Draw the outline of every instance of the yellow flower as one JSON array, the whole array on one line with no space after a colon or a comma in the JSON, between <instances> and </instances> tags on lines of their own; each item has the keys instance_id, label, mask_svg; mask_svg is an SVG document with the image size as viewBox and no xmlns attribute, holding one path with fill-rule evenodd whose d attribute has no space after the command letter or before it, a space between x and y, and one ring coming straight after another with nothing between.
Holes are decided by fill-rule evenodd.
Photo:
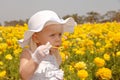
<instances>
[{"instance_id":1,"label":"yellow flower","mask_svg":"<svg viewBox=\"0 0 120 80\"><path fill-rule=\"evenodd\" d=\"M94 50L91 50L90 53L93 54L94 54Z\"/></svg>"},{"instance_id":2,"label":"yellow flower","mask_svg":"<svg viewBox=\"0 0 120 80\"><path fill-rule=\"evenodd\" d=\"M3 65L3 63L4 62L0 61L0 65Z\"/></svg>"},{"instance_id":3,"label":"yellow flower","mask_svg":"<svg viewBox=\"0 0 120 80\"><path fill-rule=\"evenodd\" d=\"M94 63L99 67L103 67L105 64L105 63L104 59L100 58L101 57L97 57L94 59Z\"/></svg>"},{"instance_id":4,"label":"yellow flower","mask_svg":"<svg viewBox=\"0 0 120 80\"><path fill-rule=\"evenodd\" d=\"M85 63L83 62L80 62L76 63L74 67L77 69L86 69L87 68Z\"/></svg>"},{"instance_id":5,"label":"yellow flower","mask_svg":"<svg viewBox=\"0 0 120 80\"><path fill-rule=\"evenodd\" d=\"M0 51L6 51L7 47L8 47L6 43L0 43Z\"/></svg>"},{"instance_id":6,"label":"yellow flower","mask_svg":"<svg viewBox=\"0 0 120 80\"><path fill-rule=\"evenodd\" d=\"M13 45L13 43L11 39L6 39L6 42L8 46L9 47Z\"/></svg>"},{"instance_id":7,"label":"yellow flower","mask_svg":"<svg viewBox=\"0 0 120 80\"><path fill-rule=\"evenodd\" d=\"M106 43L105 48L111 48L112 46L113 45L109 42L110 43Z\"/></svg>"},{"instance_id":8,"label":"yellow flower","mask_svg":"<svg viewBox=\"0 0 120 80\"><path fill-rule=\"evenodd\" d=\"M112 76L112 73L110 69L106 68L101 68L97 70L96 75L96 76L101 78L103 80L103 79L106 80L110 80Z\"/></svg>"},{"instance_id":9,"label":"yellow flower","mask_svg":"<svg viewBox=\"0 0 120 80\"><path fill-rule=\"evenodd\" d=\"M88 39L88 41L87 39L85 44L90 47L91 47L95 44L94 43L93 41Z\"/></svg>"},{"instance_id":10,"label":"yellow flower","mask_svg":"<svg viewBox=\"0 0 120 80\"><path fill-rule=\"evenodd\" d=\"M0 52L0 56L2 54L1 50Z\"/></svg>"},{"instance_id":11,"label":"yellow flower","mask_svg":"<svg viewBox=\"0 0 120 80\"><path fill-rule=\"evenodd\" d=\"M116 54L116 56L120 56L120 52L119 50Z\"/></svg>"},{"instance_id":12,"label":"yellow flower","mask_svg":"<svg viewBox=\"0 0 120 80\"><path fill-rule=\"evenodd\" d=\"M22 51L21 48L17 48L19 49L15 49L14 52L15 55L20 55L18 54Z\"/></svg>"},{"instance_id":13,"label":"yellow flower","mask_svg":"<svg viewBox=\"0 0 120 80\"><path fill-rule=\"evenodd\" d=\"M103 55L104 59L108 61L110 60L110 55L106 53L106 54Z\"/></svg>"},{"instance_id":14,"label":"yellow flower","mask_svg":"<svg viewBox=\"0 0 120 80\"><path fill-rule=\"evenodd\" d=\"M65 47L63 48L68 48L66 47L71 46L71 43L69 41L65 41L61 44Z\"/></svg>"},{"instance_id":15,"label":"yellow flower","mask_svg":"<svg viewBox=\"0 0 120 80\"><path fill-rule=\"evenodd\" d=\"M0 42L4 41L3 40L2 36L1 38L0 36Z\"/></svg>"},{"instance_id":16,"label":"yellow flower","mask_svg":"<svg viewBox=\"0 0 120 80\"><path fill-rule=\"evenodd\" d=\"M106 48L102 47L99 49L101 53L105 51L105 49Z\"/></svg>"},{"instance_id":17,"label":"yellow flower","mask_svg":"<svg viewBox=\"0 0 120 80\"><path fill-rule=\"evenodd\" d=\"M101 44L102 43L98 42L96 44L97 47L101 46Z\"/></svg>"},{"instance_id":18,"label":"yellow flower","mask_svg":"<svg viewBox=\"0 0 120 80\"><path fill-rule=\"evenodd\" d=\"M7 54L5 57L6 59L11 60L12 60L12 55L11 54Z\"/></svg>"},{"instance_id":19,"label":"yellow flower","mask_svg":"<svg viewBox=\"0 0 120 80\"><path fill-rule=\"evenodd\" d=\"M88 77L88 72L85 70L79 70L77 73L78 77L82 79L84 79Z\"/></svg>"},{"instance_id":20,"label":"yellow flower","mask_svg":"<svg viewBox=\"0 0 120 80\"><path fill-rule=\"evenodd\" d=\"M80 48L76 50L76 54L80 54L83 55L85 54L85 48L83 47L84 48Z\"/></svg>"},{"instance_id":21,"label":"yellow flower","mask_svg":"<svg viewBox=\"0 0 120 80\"><path fill-rule=\"evenodd\" d=\"M60 52L60 53L63 63L66 59L66 55L62 52Z\"/></svg>"},{"instance_id":22,"label":"yellow flower","mask_svg":"<svg viewBox=\"0 0 120 80\"><path fill-rule=\"evenodd\" d=\"M74 69L70 64L69 69L71 72L74 72Z\"/></svg>"},{"instance_id":23,"label":"yellow flower","mask_svg":"<svg viewBox=\"0 0 120 80\"><path fill-rule=\"evenodd\" d=\"M120 42L120 32L116 33L113 37L114 41L119 42Z\"/></svg>"},{"instance_id":24,"label":"yellow flower","mask_svg":"<svg viewBox=\"0 0 120 80\"><path fill-rule=\"evenodd\" d=\"M6 75L6 71L5 70L0 72L0 77L4 77Z\"/></svg>"}]
</instances>

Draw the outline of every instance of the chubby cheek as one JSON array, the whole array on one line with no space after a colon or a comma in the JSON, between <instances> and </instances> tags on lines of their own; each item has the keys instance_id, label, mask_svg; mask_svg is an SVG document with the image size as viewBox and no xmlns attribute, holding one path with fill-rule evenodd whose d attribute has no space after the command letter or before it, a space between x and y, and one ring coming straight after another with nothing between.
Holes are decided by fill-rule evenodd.
<instances>
[{"instance_id":1,"label":"chubby cheek","mask_svg":"<svg viewBox=\"0 0 120 80\"><path fill-rule=\"evenodd\" d=\"M47 41L50 42L51 45L54 46L55 42L51 40Z\"/></svg>"},{"instance_id":2,"label":"chubby cheek","mask_svg":"<svg viewBox=\"0 0 120 80\"><path fill-rule=\"evenodd\" d=\"M50 42L52 46L57 46L57 47L61 46L61 42L62 44L61 40L57 41L53 40L49 40L49 42Z\"/></svg>"},{"instance_id":3,"label":"chubby cheek","mask_svg":"<svg viewBox=\"0 0 120 80\"><path fill-rule=\"evenodd\" d=\"M38 46L43 45L45 45L48 41L44 39L40 38L39 40L38 38L38 44L37 42Z\"/></svg>"}]
</instances>

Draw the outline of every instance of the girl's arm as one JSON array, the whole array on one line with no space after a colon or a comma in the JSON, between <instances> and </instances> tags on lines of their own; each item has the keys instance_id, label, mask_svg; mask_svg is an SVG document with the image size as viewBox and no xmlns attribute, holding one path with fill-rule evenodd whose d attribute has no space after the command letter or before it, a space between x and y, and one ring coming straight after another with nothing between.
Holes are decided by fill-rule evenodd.
<instances>
[{"instance_id":1,"label":"girl's arm","mask_svg":"<svg viewBox=\"0 0 120 80\"><path fill-rule=\"evenodd\" d=\"M32 75L33 75L35 71L38 66L38 65L42 60L42 59L46 57L46 55L50 54L49 53L49 49L51 48L51 44L49 47L49 44L45 44L47 45L42 45L38 47L37 48L34 52L33 54L32 52L32 56L30 53L27 49L23 51L20 59L20 74L22 79L25 80L29 80Z\"/></svg>"},{"instance_id":2,"label":"girl's arm","mask_svg":"<svg viewBox=\"0 0 120 80\"><path fill-rule=\"evenodd\" d=\"M20 75L22 79L23 80L29 80L30 78L34 73L34 72L36 69L38 65L34 60L33 62L33 58L32 60L31 55L28 50L24 50L21 55L20 60L20 68L19 69Z\"/></svg>"}]
</instances>

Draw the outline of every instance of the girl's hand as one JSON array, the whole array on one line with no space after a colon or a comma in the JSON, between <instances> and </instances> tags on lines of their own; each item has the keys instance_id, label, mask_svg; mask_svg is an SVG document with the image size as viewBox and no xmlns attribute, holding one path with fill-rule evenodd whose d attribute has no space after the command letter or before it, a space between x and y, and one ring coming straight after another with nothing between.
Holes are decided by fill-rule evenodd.
<instances>
[{"instance_id":1,"label":"girl's hand","mask_svg":"<svg viewBox=\"0 0 120 80\"><path fill-rule=\"evenodd\" d=\"M32 55L32 59L37 63L39 64L43 58L49 54L50 50L50 49L52 46L49 42L44 45L39 46L34 52Z\"/></svg>"}]
</instances>

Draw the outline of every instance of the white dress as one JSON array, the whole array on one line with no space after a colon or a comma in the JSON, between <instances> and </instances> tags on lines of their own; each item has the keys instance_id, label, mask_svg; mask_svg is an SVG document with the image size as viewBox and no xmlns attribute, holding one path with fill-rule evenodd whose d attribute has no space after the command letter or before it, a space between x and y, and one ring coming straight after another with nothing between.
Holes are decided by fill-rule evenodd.
<instances>
[{"instance_id":1,"label":"white dress","mask_svg":"<svg viewBox=\"0 0 120 80\"><path fill-rule=\"evenodd\" d=\"M34 74L30 80L63 80L63 74L64 74L62 70L60 68L59 70L59 65L57 63L56 59L54 55L47 55L41 62L36 70Z\"/></svg>"}]
</instances>

